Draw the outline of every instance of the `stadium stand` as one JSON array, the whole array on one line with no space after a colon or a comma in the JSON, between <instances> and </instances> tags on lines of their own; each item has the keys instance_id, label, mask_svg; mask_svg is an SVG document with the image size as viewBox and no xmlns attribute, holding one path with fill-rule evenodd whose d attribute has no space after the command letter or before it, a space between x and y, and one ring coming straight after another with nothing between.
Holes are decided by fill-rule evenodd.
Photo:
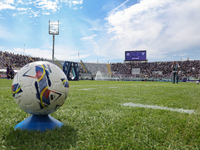
<instances>
[{"instance_id":1,"label":"stadium stand","mask_svg":"<svg viewBox=\"0 0 200 150\"><path fill-rule=\"evenodd\" d=\"M6 68L6 64L8 64L10 67L10 65L14 68L16 69L19 68L23 67L25 64L35 61L43 60L45 59L41 58L32 57L20 54L16 54L7 52L4 52L0 51L0 68Z\"/></svg>"},{"instance_id":2,"label":"stadium stand","mask_svg":"<svg viewBox=\"0 0 200 150\"><path fill-rule=\"evenodd\" d=\"M91 74L91 73L87 68L83 62L82 59L79 64L79 67L81 64L82 70L83 68L85 72L89 74Z\"/></svg>"},{"instance_id":3,"label":"stadium stand","mask_svg":"<svg viewBox=\"0 0 200 150\"><path fill-rule=\"evenodd\" d=\"M91 72L93 75L97 75L95 74L99 71L108 73L107 64L105 63L92 63L84 62L85 67L86 65L87 71L88 69L90 73ZM82 63L78 63L80 70L81 73L87 73L85 69L84 70L81 64Z\"/></svg>"},{"instance_id":4,"label":"stadium stand","mask_svg":"<svg viewBox=\"0 0 200 150\"><path fill-rule=\"evenodd\" d=\"M18 70L26 64L34 61L44 60L43 58L33 57L28 56L20 54L16 54L8 52L4 52L0 51L0 69L6 69L6 64L8 64L8 66L13 66L11 67L15 70ZM4 77L6 73L2 70L1 72L1 76L3 76Z\"/></svg>"},{"instance_id":5,"label":"stadium stand","mask_svg":"<svg viewBox=\"0 0 200 150\"><path fill-rule=\"evenodd\" d=\"M146 79L150 80L154 80L152 81L163 79L161 80L170 81L171 79L171 67L173 62L172 61L168 62L150 62L136 63L132 62L126 63L112 63L108 64L104 63L92 63L84 62L84 64L88 71L89 72L94 76L94 78L98 71L99 72L110 75L115 78L125 79L142 80ZM51 61L49 60L37 57L32 57L20 54L16 54L8 52L4 52L0 51L0 68L2 71L0 72L1 76L5 76L5 72L4 71L6 68L6 64L10 65L15 70L19 69L28 63L35 61ZM180 74L179 72L180 79L185 78L192 79L196 79L200 77L200 60L189 60L185 61L180 61L176 62L180 65ZM89 75L83 67L83 65L79 62L78 62L80 74L84 74L88 76L90 76ZM65 61L60 61L56 60L59 66Z\"/></svg>"},{"instance_id":6,"label":"stadium stand","mask_svg":"<svg viewBox=\"0 0 200 150\"><path fill-rule=\"evenodd\" d=\"M83 64L82 60L79 64L78 62L79 67L79 71L81 75L81 79L94 79L94 78L96 75L98 71L103 72L107 74L108 74L108 72L107 65L104 63L92 63L84 62Z\"/></svg>"},{"instance_id":7,"label":"stadium stand","mask_svg":"<svg viewBox=\"0 0 200 150\"><path fill-rule=\"evenodd\" d=\"M128 77L144 77L153 78L157 77L170 78L171 76L171 67L173 62L147 62L143 63L113 63L111 64L111 68L112 72L121 76ZM195 60L191 61L180 61L176 62L180 65L180 69L179 76L182 77L199 77L200 75L200 60ZM140 74L133 74L132 72L132 68L136 68L140 69Z\"/></svg>"}]
</instances>

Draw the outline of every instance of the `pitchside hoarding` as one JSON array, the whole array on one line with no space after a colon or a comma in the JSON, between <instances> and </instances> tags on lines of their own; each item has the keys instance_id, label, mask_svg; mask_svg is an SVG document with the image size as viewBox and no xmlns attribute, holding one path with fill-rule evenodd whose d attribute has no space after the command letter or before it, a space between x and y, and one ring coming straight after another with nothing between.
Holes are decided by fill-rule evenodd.
<instances>
[{"instance_id":1,"label":"pitchside hoarding","mask_svg":"<svg viewBox=\"0 0 200 150\"><path fill-rule=\"evenodd\" d=\"M146 61L146 50L142 50L140 51L125 51L125 61Z\"/></svg>"}]
</instances>

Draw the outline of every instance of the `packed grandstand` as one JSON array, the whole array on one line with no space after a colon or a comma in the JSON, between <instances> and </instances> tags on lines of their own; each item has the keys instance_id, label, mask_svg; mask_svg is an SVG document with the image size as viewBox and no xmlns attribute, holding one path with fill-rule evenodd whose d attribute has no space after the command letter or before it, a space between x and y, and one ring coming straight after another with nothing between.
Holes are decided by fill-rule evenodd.
<instances>
[{"instance_id":1,"label":"packed grandstand","mask_svg":"<svg viewBox=\"0 0 200 150\"><path fill-rule=\"evenodd\" d=\"M171 68L173 61L165 62L136 62L112 63L108 64L104 63L89 63L80 61L78 63L80 76L86 76L91 74L95 79L96 74L99 72L110 79L112 78L116 78L121 80L125 80L129 79L134 80L134 79L143 80L156 80L154 79L161 80L170 80L172 75L172 71ZM5 68L6 70L6 64L7 64L13 68L17 72L20 68L29 63L35 61L51 61L44 58L34 57L29 56L20 54L16 54L9 52L4 52L0 51L0 77L5 77L6 75ZM180 66L179 76L179 80L182 80L184 78L195 80L199 79L200 75L200 60L189 60L185 61L177 61L177 62ZM79 79L93 79L93 78L81 78Z\"/></svg>"}]
</instances>

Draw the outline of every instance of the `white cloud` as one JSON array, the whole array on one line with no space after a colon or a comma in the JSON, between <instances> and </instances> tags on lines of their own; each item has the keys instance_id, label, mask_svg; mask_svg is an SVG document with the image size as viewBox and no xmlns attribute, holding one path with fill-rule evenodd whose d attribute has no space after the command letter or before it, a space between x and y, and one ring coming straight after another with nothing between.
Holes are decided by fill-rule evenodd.
<instances>
[{"instance_id":1,"label":"white cloud","mask_svg":"<svg viewBox=\"0 0 200 150\"><path fill-rule=\"evenodd\" d=\"M60 0L60 2L67 3L65 4L70 6L68 7L76 6L77 5L81 5L83 2L83 0Z\"/></svg>"},{"instance_id":2,"label":"white cloud","mask_svg":"<svg viewBox=\"0 0 200 150\"><path fill-rule=\"evenodd\" d=\"M35 3L36 7L38 8L42 8L43 10L46 9L56 11L58 8L57 2L58 3L57 1L54 2L46 0L37 0Z\"/></svg>"},{"instance_id":3,"label":"white cloud","mask_svg":"<svg viewBox=\"0 0 200 150\"><path fill-rule=\"evenodd\" d=\"M97 31L102 30L102 27L101 20L97 19L95 20L91 20L87 18L81 18L81 19L89 24L90 24L91 28L88 30L93 30Z\"/></svg>"},{"instance_id":4,"label":"white cloud","mask_svg":"<svg viewBox=\"0 0 200 150\"><path fill-rule=\"evenodd\" d=\"M0 2L0 10L7 9L15 9L15 6L12 6L12 5L8 3L4 3Z\"/></svg>"},{"instance_id":5,"label":"white cloud","mask_svg":"<svg viewBox=\"0 0 200 150\"><path fill-rule=\"evenodd\" d=\"M83 0L80 0L76 1L69 1L75 5L78 4L82 4L83 2Z\"/></svg>"},{"instance_id":6,"label":"white cloud","mask_svg":"<svg viewBox=\"0 0 200 150\"><path fill-rule=\"evenodd\" d=\"M86 40L90 40L97 36L98 35L91 35L93 36L84 37L79 40L81 40L85 41Z\"/></svg>"},{"instance_id":7,"label":"white cloud","mask_svg":"<svg viewBox=\"0 0 200 150\"><path fill-rule=\"evenodd\" d=\"M178 53L182 50L192 47L200 47L199 40L200 42L200 34L199 30L200 20L200 1L198 0L141 0L140 3L134 5L126 9L118 11L114 13L110 13L106 19L108 23L108 33L109 39L102 39L102 43L110 40L109 43L104 44L98 48L96 48L96 52L101 50L102 55L106 54L106 50L111 52L113 57L124 58L123 52L127 50L142 49L147 49L147 54L150 59L160 59L168 57L172 53Z\"/></svg>"},{"instance_id":8,"label":"white cloud","mask_svg":"<svg viewBox=\"0 0 200 150\"><path fill-rule=\"evenodd\" d=\"M18 11L24 11L28 10L28 8L17 8Z\"/></svg>"},{"instance_id":9,"label":"white cloud","mask_svg":"<svg viewBox=\"0 0 200 150\"><path fill-rule=\"evenodd\" d=\"M76 5L79 4L79 5L83 3L83 0L60 0L60 2L62 2Z\"/></svg>"},{"instance_id":10,"label":"white cloud","mask_svg":"<svg viewBox=\"0 0 200 150\"><path fill-rule=\"evenodd\" d=\"M39 17L40 13L40 11L36 11L30 10L30 12L31 16L29 17Z\"/></svg>"},{"instance_id":11,"label":"white cloud","mask_svg":"<svg viewBox=\"0 0 200 150\"><path fill-rule=\"evenodd\" d=\"M33 57L37 57L51 59L51 57L52 55L50 50L48 50L37 48L26 48L25 51L25 55L29 55ZM16 53L22 53L23 52L23 48L15 48L12 50L8 50L13 52ZM41 55L38 55L39 54Z\"/></svg>"},{"instance_id":12,"label":"white cloud","mask_svg":"<svg viewBox=\"0 0 200 150\"><path fill-rule=\"evenodd\" d=\"M17 0L17 3L22 4L23 4L25 3L21 0Z\"/></svg>"},{"instance_id":13,"label":"white cloud","mask_svg":"<svg viewBox=\"0 0 200 150\"><path fill-rule=\"evenodd\" d=\"M35 2L30 1L28 2L26 2L25 5L30 5L34 3Z\"/></svg>"},{"instance_id":14,"label":"white cloud","mask_svg":"<svg viewBox=\"0 0 200 150\"><path fill-rule=\"evenodd\" d=\"M55 45L54 57L55 57L60 60L66 60L71 61L78 60L89 57L90 55L91 54L86 54L83 52L79 51L79 58L78 55L78 50L77 50L72 47L64 45ZM32 57L37 57L41 58L52 59L52 47L48 45L46 46L44 45L38 48L26 48L25 51L25 55L28 55ZM6 51L22 54L24 50L23 48L16 48L7 50ZM3 49L5 50L5 48L2 48ZM1 49L1 46L0 48Z\"/></svg>"},{"instance_id":15,"label":"white cloud","mask_svg":"<svg viewBox=\"0 0 200 150\"><path fill-rule=\"evenodd\" d=\"M50 15L50 13L48 12L42 12L43 15Z\"/></svg>"},{"instance_id":16,"label":"white cloud","mask_svg":"<svg viewBox=\"0 0 200 150\"><path fill-rule=\"evenodd\" d=\"M3 3L12 4L14 3L14 0L2 0L5 2Z\"/></svg>"},{"instance_id":17,"label":"white cloud","mask_svg":"<svg viewBox=\"0 0 200 150\"><path fill-rule=\"evenodd\" d=\"M13 18L18 14L13 14L13 16L12 14Z\"/></svg>"},{"instance_id":18,"label":"white cloud","mask_svg":"<svg viewBox=\"0 0 200 150\"><path fill-rule=\"evenodd\" d=\"M83 2L83 0L49 0L32 0L27 1L17 0L0 0L0 10L10 9L14 10L15 8L18 12L19 10L19 14L26 14L28 10L31 6L29 5L35 5L35 7L40 10L36 11L40 13L38 14L34 14L36 13L31 14L29 13L30 17L39 17L41 12L42 15L49 15L53 10L53 14L54 13L59 10L62 6L62 3L66 3L65 4L70 6L70 7L74 6L73 8L74 10L78 9L78 7L74 7L77 5L81 5ZM44 13L42 11L39 11L42 10L49 11ZM28 8L26 8L28 6L30 7ZM30 12L32 11L28 11ZM34 10L33 12L35 12Z\"/></svg>"}]
</instances>

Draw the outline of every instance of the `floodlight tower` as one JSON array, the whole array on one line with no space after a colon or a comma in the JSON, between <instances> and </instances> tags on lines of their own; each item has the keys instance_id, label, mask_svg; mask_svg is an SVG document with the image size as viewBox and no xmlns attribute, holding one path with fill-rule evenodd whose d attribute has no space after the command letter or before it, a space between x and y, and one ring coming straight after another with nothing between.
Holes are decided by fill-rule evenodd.
<instances>
[{"instance_id":1,"label":"floodlight tower","mask_svg":"<svg viewBox=\"0 0 200 150\"><path fill-rule=\"evenodd\" d=\"M49 34L52 35L53 35L53 41L52 56L52 61L54 61L54 47L55 35L59 35L59 21L50 21L49 19Z\"/></svg>"}]
</instances>

